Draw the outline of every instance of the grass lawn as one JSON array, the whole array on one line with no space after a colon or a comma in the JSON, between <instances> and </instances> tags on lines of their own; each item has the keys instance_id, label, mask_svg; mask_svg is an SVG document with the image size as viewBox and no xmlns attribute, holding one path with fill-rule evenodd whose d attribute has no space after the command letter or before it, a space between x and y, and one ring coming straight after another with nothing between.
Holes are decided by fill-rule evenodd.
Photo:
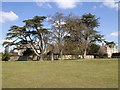
<instances>
[{"instance_id":1,"label":"grass lawn","mask_svg":"<svg viewBox=\"0 0 120 90\"><path fill-rule=\"evenodd\" d=\"M103 60L97 59L99 60L73 60L55 61L42 61L44 62L36 61L19 61L13 62L15 61L2 62L2 71L3 69L2 76L2 87L5 88L54 88L52 87L59 88L117 88L118 86L118 60L109 60L101 59Z\"/></svg>"}]
</instances>

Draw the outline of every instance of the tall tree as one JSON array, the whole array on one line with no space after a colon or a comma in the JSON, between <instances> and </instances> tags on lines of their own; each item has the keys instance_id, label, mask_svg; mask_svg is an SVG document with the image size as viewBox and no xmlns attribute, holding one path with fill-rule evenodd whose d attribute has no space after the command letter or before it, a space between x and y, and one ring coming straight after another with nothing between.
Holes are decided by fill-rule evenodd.
<instances>
[{"instance_id":1,"label":"tall tree","mask_svg":"<svg viewBox=\"0 0 120 90\"><path fill-rule=\"evenodd\" d=\"M73 45L75 50L76 52L77 50L77 53L82 55L83 58L87 57L86 56L86 51L90 46L98 41L102 41L103 35L99 34L100 33L96 31L95 28L99 26L99 24L98 19L100 18L96 18L95 15L89 14L85 14L84 16L83 14L81 18L76 16L77 17L73 16L71 18L71 16L67 19L66 24L65 24L68 30L69 32L70 30L70 36L69 40L70 38L72 42L72 47ZM74 44L76 45L74 46L73 44Z\"/></svg>"},{"instance_id":2,"label":"tall tree","mask_svg":"<svg viewBox=\"0 0 120 90\"><path fill-rule=\"evenodd\" d=\"M52 25L51 26L51 30L50 31L52 36L52 40L57 44L59 50L58 54L59 52L59 59L61 59L62 61L63 57L62 59L63 55L63 39L67 34L68 33L64 31L63 26L65 23L64 15L61 13L58 13L54 14L52 17L51 15L51 19L49 21Z\"/></svg>"},{"instance_id":3,"label":"tall tree","mask_svg":"<svg viewBox=\"0 0 120 90\"><path fill-rule=\"evenodd\" d=\"M26 33L24 37L25 37L25 38L28 42L28 43L31 47L37 56L40 57L41 62L43 59L43 54L45 50L45 44L44 46L45 43L43 39L46 33L47 35L48 31L48 30L44 28L43 29L43 25L42 22L47 18L44 16L36 16L32 19L25 20L22 22L25 22Z\"/></svg>"},{"instance_id":4,"label":"tall tree","mask_svg":"<svg viewBox=\"0 0 120 90\"><path fill-rule=\"evenodd\" d=\"M76 55L74 54L79 55L80 55L83 50L82 46L84 42L83 43L82 37L82 33L84 29L84 27L82 23L80 18L72 15L69 15L66 20L66 24L64 25L66 28L65 27L66 31L69 31L69 35L65 37L65 48L66 50L64 51L68 51L66 52Z\"/></svg>"},{"instance_id":5,"label":"tall tree","mask_svg":"<svg viewBox=\"0 0 120 90\"><path fill-rule=\"evenodd\" d=\"M45 42L46 40L45 39L46 35L44 35L48 33L48 30L45 28L43 28L43 24L41 23L47 18L43 16L36 16L32 19L25 20L23 21L25 24L26 25L22 27L16 26L12 26L7 34L7 39L13 40L14 41L8 44L9 45L16 45L16 46L21 48L22 47L30 48L31 47L35 54L39 57L42 62L43 58L43 54L45 50L45 46L46 42Z\"/></svg>"},{"instance_id":6,"label":"tall tree","mask_svg":"<svg viewBox=\"0 0 120 90\"><path fill-rule=\"evenodd\" d=\"M101 42L103 39L102 40L103 36L104 35L99 34L99 32L94 29L96 28L100 25L98 20L100 19L95 17L97 16L91 14L91 13L88 14L86 14L82 15L81 19L83 24L84 24L84 28L85 26L86 28L83 33L83 37L85 45L84 44L84 49L83 58L87 57L86 56L86 51L87 49L91 44L96 42L97 41Z\"/></svg>"}]
</instances>

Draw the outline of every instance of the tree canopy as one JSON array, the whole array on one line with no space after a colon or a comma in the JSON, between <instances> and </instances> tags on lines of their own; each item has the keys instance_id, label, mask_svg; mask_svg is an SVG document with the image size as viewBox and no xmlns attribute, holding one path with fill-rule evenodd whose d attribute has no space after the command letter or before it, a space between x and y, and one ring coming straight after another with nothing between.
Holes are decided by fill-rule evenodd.
<instances>
[{"instance_id":1,"label":"tree canopy","mask_svg":"<svg viewBox=\"0 0 120 90\"><path fill-rule=\"evenodd\" d=\"M19 26L15 25L11 26L7 34L7 35L6 39L11 40L13 41L11 42L4 42L3 44L6 46L12 46L16 47L13 49L18 49L18 50L22 49L26 49L27 52L28 48L31 49L38 58L38 60L43 60L44 58L44 56L42 55L49 53L47 52L51 52L51 58L53 61L53 54L57 53L59 55L59 59L63 59L62 56L64 54L71 54L82 55L84 59L86 56L87 51L86 51L90 46L92 49L91 44L92 46L97 43L95 42L100 42L104 40L102 35L96 30L100 25L99 20L96 16L90 13L89 14L85 14L81 16L69 15L65 15L61 13L57 13L52 16L49 16L49 21L48 19L49 24L49 28L45 28L45 23L42 23L46 21L47 21L48 17L46 16L36 16L31 19L28 19L23 21L24 25L23 26Z\"/></svg>"}]
</instances>

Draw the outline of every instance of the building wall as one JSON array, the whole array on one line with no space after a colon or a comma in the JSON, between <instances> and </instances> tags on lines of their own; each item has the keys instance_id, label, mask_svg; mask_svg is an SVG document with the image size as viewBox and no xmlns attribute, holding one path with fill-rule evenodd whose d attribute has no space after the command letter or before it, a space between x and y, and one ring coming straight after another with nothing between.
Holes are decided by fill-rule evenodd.
<instances>
[{"instance_id":1,"label":"building wall","mask_svg":"<svg viewBox=\"0 0 120 90\"><path fill-rule=\"evenodd\" d=\"M94 59L94 55L86 55L86 59Z\"/></svg>"},{"instance_id":2,"label":"building wall","mask_svg":"<svg viewBox=\"0 0 120 90\"><path fill-rule=\"evenodd\" d=\"M105 46L107 47L107 50L108 58L111 58L113 52L114 53L118 53L119 51L118 50L118 46L115 45L115 46L111 48L109 46Z\"/></svg>"}]
</instances>

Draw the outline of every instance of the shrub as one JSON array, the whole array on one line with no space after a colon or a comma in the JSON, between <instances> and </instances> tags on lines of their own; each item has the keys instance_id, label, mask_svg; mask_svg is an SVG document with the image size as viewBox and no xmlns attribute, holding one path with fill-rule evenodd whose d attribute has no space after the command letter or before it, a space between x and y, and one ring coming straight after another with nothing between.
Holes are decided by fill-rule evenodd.
<instances>
[{"instance_id":1,"label":"shrub","mask_svg":"<svg viewBox=\"0 0 120 90\"><path fill-rule=\"evenodd\" d=\"M99 58L108 58L108 54L101 54L100 53Z\"/></svg>"},{"instance_id":2,"label":"shrub","mask_svg":"<svg viewBox=\"0 0 120 90\"><path fill-rule=\"evenodd\" d=\"M8 48L5 48L5 50L3 54L2 55L2 61L8 61L10 58L8 50Z\"/></svg>"}]
</instances>

